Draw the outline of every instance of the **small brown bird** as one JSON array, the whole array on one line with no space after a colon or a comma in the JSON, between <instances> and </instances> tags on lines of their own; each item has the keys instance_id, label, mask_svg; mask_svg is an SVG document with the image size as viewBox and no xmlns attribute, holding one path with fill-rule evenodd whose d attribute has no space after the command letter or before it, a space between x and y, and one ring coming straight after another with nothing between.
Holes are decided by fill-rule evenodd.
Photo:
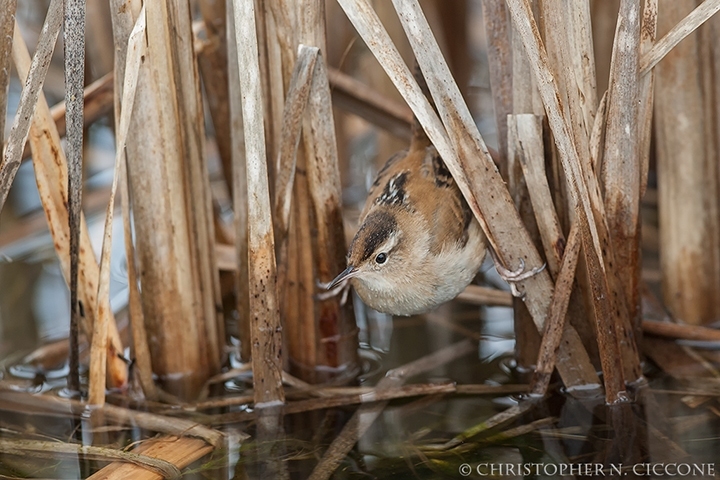
<instances>
[{"instance_id":1,"label":"small brown bird","mask_svg":"<svg viewBox=\"0 0 720 480\"><path fill-rule=\"evenodd\" d=\"M366 204L360 216L360 227L352 241L347 256L347 268L325 287L332 292L321 297L326 298L346 289L348 280L365 304L378 311L394 315L412 315L426 312L454 298L470 284L483 262L486 253L485 238L480 226L443 161L420 127L416 125L410 148L391 157L380 171L370 190ZM543 270L546 265L526 271L522 258L518 270L507 270L492 255L499 275L508 282L514 295L520 296L513 283L530 277Z\"/></svg>"},{"instance_id":2,"label":"small brown bird","mask_svg":"<svg viewBox=\"0 0 720 480\"><path fill-rule=\"evenodd\" d=\"M484 234L444 162L417 122L413 127L413 137L409 150L400 152L390 158L380 171L370 190L366 204L360 216L360 227L351 243L347 258L348 267L327 286L331 289L349 280L362 300L374 310L395 315L411 315L425 312L457 296L472 280L482 264L486 251Z\"/></svg>"}]
</instances>

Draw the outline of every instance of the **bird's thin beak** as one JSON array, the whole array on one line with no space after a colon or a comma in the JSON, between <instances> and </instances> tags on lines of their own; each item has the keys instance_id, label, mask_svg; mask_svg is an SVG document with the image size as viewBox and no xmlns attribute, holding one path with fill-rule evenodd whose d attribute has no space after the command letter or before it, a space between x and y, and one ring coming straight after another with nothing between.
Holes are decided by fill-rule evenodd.
<instances>
[{"instance_id":1,"label":"bird's thin beak","mask_svg":"<svg viewBox=\"0 0 720 480\"><path fill-rule=\"evenodd\" d=\"M360 272L356 267L352 266L348 266L344 271L339 274L336 278L331 281L327 287L327 291L332 289L342 282L355 276Z\"/></svg>"}]
</instances>

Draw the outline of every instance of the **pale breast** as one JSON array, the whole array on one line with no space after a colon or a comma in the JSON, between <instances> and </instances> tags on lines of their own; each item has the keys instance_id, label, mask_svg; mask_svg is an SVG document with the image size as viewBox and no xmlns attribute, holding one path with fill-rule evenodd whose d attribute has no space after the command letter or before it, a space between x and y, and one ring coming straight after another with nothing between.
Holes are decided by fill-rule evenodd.
<instances>
[{"instance_id":1,"label":"pale breast","mask_svg":"<svg viewBox=\"0 0 720 480\"><path fill-rule=\"evenodd\" d=\"M379 311L395 315L411 315L426 312L455 297L471 282L481 265L485 255L484 235L449 171L433 146L401 152L389 160L380 172L369 193L368 200L360 218L361 224L378 208L389 209L402 225L405 241L411 237L422 246L414 248L414 254L404 259L405 273L400 277L394 274L391 281L382 275L369 274L353 279L352 283L361 299L369 306Z\"/></svg>"},{"instance_id":2,"label":"pale breast","mask_svg":"<svg viewBox=\"0 0 720 480\"><path fill-rule=\"evenodd\" d=\"M456 297L472 281L482 264L486 250L483 234L477 221L473 219L468 231L468 240L463 244L457 243L455 248L448 247L437 254L429 254L414 266L409 268L407 274L400 278L394 276L391 282L381 274L352 279L352 285L365 304L378 311L394 315L413 315L427 312Z\"/></svg>"}]
</instances>

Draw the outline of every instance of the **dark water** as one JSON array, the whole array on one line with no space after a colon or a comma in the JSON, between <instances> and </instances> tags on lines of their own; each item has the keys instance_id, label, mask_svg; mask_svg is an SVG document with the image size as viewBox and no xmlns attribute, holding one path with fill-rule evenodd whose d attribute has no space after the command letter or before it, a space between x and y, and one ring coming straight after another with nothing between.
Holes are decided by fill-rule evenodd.
<instances>
[{"instance_id":1,"label":"dark water","mask_svg":"<svg viewBox=\"0 0 720 480\"><path fill-rule=\"evenodd\" d=\"M516 394L488 395L447 394L415 397L391 401L340 464L331 479L578 478L714 478L715 463L720 459L720 408L717 401L718 381L692 382L693 392L705 388L707 396L667 393L690 388L686 382L672 379L646 364L649 385L635 393L636 402L608 408L602 397L576 398L557 389L544 400L524 399ZM452 318L455 323L484 335L476 351L411 379L409 383L443 383L500 385L526 382L527 378L514 366L511 311L505 308L445 306L431 316L391 319L381 316L360 317L363 366L361 385L374 385L386 371L465 339L437 319ZM99 424L89 416L51 413L29 403L19 405L9 391L62 396L66 371L63 363L57 368L43 369L22 363L22 356L43 340L38 333L46 331L33 311L22 313L20 308L16 316L2 315L3 363L0 396L0 441L29 440L76 442L119 449L155 434L138 428ZM281 430L268 439L255 421L226 424L218 427L229 436L225 446L187 468L185 478L278 478L306 479L357 409L357 405L283 416ZM104 465L100 462L73 454L45 453L12 454L0 447L0 478L85 478ZM218 414L245 411L243 406L197 412L173 410L153 404L133 403L130 394L109 397L109 402L209 422ZM495 415L521 405L524 413L494 428L472 435L448 449L440 447L465 432L480 431L479 426ZM240 394L251 387L250 376L241 375L224 383L217 394ZM37 280L46 265L22 269ZM1 267L5 273L19 266L7 263ZM238 441L239 433L250 434L250 440Z\"/></svg>"}]
</instances>

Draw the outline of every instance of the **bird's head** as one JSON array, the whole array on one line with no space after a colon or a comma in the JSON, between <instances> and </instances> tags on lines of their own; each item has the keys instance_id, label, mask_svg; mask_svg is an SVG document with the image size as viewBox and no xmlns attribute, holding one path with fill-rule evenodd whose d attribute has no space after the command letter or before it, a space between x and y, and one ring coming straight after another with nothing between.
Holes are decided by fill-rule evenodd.
<instances>
[{"instance_id":1,"label":"bird's head","mask_svg":"<svg viewBox=\"0 0 720 480\"><path fill-rule=\"evenodd\" d=\"M364 283L369 289L376 290L391 287L394 278L398 280L405 276L407 269L405 264L406 260L405 243L406 237L403 232L402 223L398 217L397 213L387 209L375 209L367 215L352 241L347 257L347 268L334 279L328 288L332 288L345 280L356 279Z\"/></svg>"}]
</instances>

